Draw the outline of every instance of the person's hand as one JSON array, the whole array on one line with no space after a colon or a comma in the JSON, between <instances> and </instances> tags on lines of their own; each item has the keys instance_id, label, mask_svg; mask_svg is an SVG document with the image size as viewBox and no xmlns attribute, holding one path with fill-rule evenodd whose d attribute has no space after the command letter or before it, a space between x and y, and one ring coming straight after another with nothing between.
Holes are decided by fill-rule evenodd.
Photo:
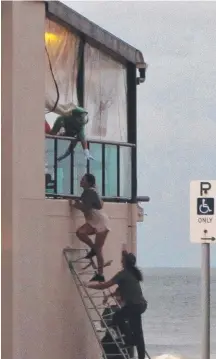
<instances>
[{"instance_id":1,"label":"person's hand","mask_svg":"<svg viewBox=\"0 0 216 359\"><path fill-rule=\"evenodd\" d=\"M105 295L104 294L104 298L102 303L103 303L104 306L107 302L109 297L110 296Z\"/></svg>"},{"instance_id":2,"label":"person's hand","mask_svg":"<svg viewBox=\"0 0 216 359\"><path fill-rule=\"evenodd\" d=\"M84 151L84 155L87 160L91 160L89 159L94 160L93 156L91 155L90 154L88 149L85 149Z\"/></svg>"},{"instance_id":3,"label":"person's hand","mask_svg":"<svg viewBox=\"0 0 216 359\"><path fill-rule=\"evenodd\" d=\"M76 207L74 208L79 209L81 204L81 201L77 199L74 201L73 207Z\"/></svg>"},{"instance_id":4,"label":"person's hand","mask_svg":"<svg viewBox=\"0 0 216 359\"><path fill-rule=\"evenodd\" d=\"M59 162L63 160L62 159L65 157L61 156L57 158L58 163Z\"/></svg>"},{"instance_id":5,"label":"person's hand","mask_svg":"<svg viewBox=\"0 0 216 359\"><path fill-rule=\"evenodd\" d=\"M107 267L111 265L113 261L114 260L108 260L108 261L104 263L104 267Z\"/></svg>"},{"instance_id":6,"label":"person's hand","mask_svg":"<svg viewBox=\"0 0 216 359\"><path fill-rule=\"evenodd\" d=\"M69 205L71 209L73 206L73 200L71 199L69 199Z\"/></svg>"},{"instance_id":7,"label":"person's hand","mask_svg":"<svg viewBox=\"0 0 216 359\"><path fill-rule=\"evenodd\" d=\"M127 252L127 246L128 245L124 244L122 246L122 252Z\"/></svg>"},{"instance_id":8,"label":"person's hand","mask_svg":"<svg viewBox=\"0 0 216 359\"><path fill-rule=\"evenodd\" d=\"M83 282L83 286L90 289L96 289L94 284L91 282Z\"/></svg>"},{"instance_id":9,"label":"person's hand","mask_svg":"<svg viewBox=\"0 0 216 359\"><path fill-rule=\"evenodd\" d=\"M87 288L88 288L89 284L88 282L83 282L83 286Z\"/></svg>"},{"instance_id":10,"label":"person's hand","mask_svg":"<svg viewBox=\"0 0 216 359\"><path fill-rule=\"evenodd\" d=\"M59 136L64 136L66 132L64 127L61 127L61 128L57 134Z\"/></svg>"}]
</instances>

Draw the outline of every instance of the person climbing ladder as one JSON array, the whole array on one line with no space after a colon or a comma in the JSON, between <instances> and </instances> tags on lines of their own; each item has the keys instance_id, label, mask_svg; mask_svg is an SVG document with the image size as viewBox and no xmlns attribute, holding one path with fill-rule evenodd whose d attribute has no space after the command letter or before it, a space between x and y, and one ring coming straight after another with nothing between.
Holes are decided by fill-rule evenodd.
<instances>
[{"instance_id":1,"label":"person climbing ladder","mask_svg":"<svg viewBox=\"0 0 216 359\"><path fill-rule=\"evenodd\" d=\"M142 327L142 320L141 315L147 310L147 302L143 296L140 283L143 279L142 274L136 266L136 257L132 253L128 253L124 250L122 253L122 263L123 269L119 272L111 279L103 283L85 283L85 287L97 290L110 288L111 286L118 285L119 291L124 304L113 316L113 324L119 327L121 333L125 335L125 344L128 345L136 346L138 355L138 359L145 359L145 345ZM127 319L129 326L125 324Z\"/></svg>"},{"instance_id":2,"label":"person climbing ladder","mask_svg":"<svg viewBox=\"0 0 216 359\"><path fill-rule=\"evenodd\" d=\"M102 318L103 318L107 326L107 328L104 336L101 341L101 343L105 352L107 356L112 356L112 359L124 359L124 358L119 351L118 347L114 341L110 332L109 327L113 328L113 317L115 314L119 309L119 307L123 306L124 304L121 297L119 288L117 288L113 293L111 292L107 295L104 294L103 305L107 305L106 304L110 298L114 299L114 305L112 305L108 304L102 314ZM127 353L127 358L133 358L133 347L129 347L126 349ZM104 326L103 321L101 324L104 329ZM124 324L127 325L127 323Z\"/></svg>"},{"instance_id":3,"label":"person climbing ladder","mask_svg":"<svg viewBox=\"0 0 216 359\"><path fill-rule=\"evenodd\" d=\"M90 281L96 281L101 282L105 281L103 273L104 262L102 250L103 247L108 234L110 230L109 227L109 219L103 209L103 202L99 196L95 188L96 185L95 176L91 174L85 174L82 178L79 185L83 188L83 192L81 196L80 200L76 200L74 206L70 200L70 205L75 208L82 211L85 217L86 223L79 228L76 232L77 237L83 242L88 245L91 249L85 258L90 259L96 256L98 265L98 271L93 277ZM94 244L88 235L95 235L95 242Z\"/></svg>"}]
</instances>

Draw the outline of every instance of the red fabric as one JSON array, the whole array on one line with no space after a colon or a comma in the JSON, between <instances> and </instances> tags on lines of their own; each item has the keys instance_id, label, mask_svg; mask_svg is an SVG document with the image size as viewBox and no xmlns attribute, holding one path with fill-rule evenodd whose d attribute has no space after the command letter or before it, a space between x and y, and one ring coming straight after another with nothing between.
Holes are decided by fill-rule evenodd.
<instances>
[{"instance_id":1,"label":"red fabric","mask_svg":"<svg viewBox=\"0 0 216 359\"><path fill-rule=\"evenodd\" d=\"M51 129L51 128L47 121L45 119L45 133L49 134L49 133Z\"/></svg>"}]
</instances>

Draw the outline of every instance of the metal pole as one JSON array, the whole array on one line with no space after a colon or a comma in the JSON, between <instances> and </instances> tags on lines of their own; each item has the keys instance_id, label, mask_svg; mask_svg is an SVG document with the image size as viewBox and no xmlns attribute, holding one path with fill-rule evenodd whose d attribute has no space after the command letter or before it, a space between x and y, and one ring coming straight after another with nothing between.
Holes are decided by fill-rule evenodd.
<instances>
[{"instance_id":1,"label":"metal pole","mask_svg":"<svg viewBox=\"0 0 216 359\"><path fill-rule=\"evenodd\" d=\"M202 311L202 359L210 359L210 244L208 243L203 243L202 246L202 255L201 278L201 291Z\"/></svg>"}]
</instances>

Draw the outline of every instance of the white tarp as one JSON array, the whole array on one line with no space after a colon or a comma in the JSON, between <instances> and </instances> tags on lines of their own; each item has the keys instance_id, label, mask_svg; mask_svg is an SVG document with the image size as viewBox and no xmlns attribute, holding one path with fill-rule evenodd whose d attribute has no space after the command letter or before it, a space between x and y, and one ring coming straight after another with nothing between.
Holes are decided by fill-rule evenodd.
<instances>
[{"instance_id":1,"label":"white tarp","mask_svg":"<svg viewBox=\"0 0 216 359\"><path fill-rule=\"evenodd\" d=\"M76 84L78 68L78 60L79 38L64 27L46 18L45 31L45 43L46 47L45 56L45 106L46 112L52 111L58 99L58 102L54 112L61 115L67 114L69 112L78 104L77 97ZM59 100L58 97L58 92L59 94Z\"/></svg>"},{"instance_id":2,"label":"white tarp","mask_svg":"<svg viewBox=\"0 0 216 359\"><path fill-rule=\"evenodd\" d=\"M86 43L85 48L85 107L89 113L89 122L87 126L87 133L89 138L94 139L99 139L112 141L118 141L127 142L127 97L126 74L126 68L121 64L115 61L110 57Z\"/></svg>"}]
</instances>

